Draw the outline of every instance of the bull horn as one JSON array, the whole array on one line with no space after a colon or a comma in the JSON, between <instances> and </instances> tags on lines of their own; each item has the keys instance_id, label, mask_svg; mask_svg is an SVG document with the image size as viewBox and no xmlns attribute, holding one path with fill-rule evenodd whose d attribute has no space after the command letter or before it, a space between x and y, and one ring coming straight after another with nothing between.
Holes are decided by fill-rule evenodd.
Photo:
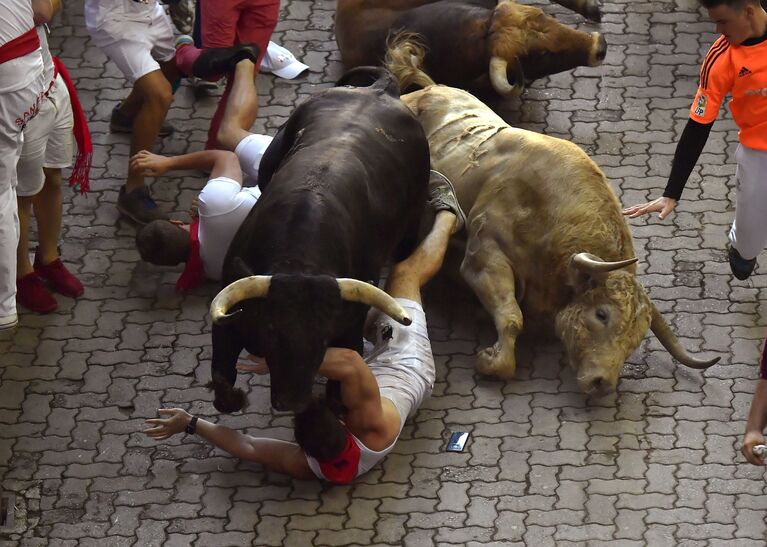
<instances>
[{"instance_id":1,"label":"bull horn","mask_svg":"<svg viewBox=\"0 0 767 547\"><path fill-rule=\"evenodd\" d=\"M210 308L210 313L214 324L225 324L235 316L238 312L228 313L231 308L241 301L254 298L262 298L268 295L271 280L271 276L263 275L255 275L240 279L228 285L219 292L212 302Z\"/></svg>"},{"instance_id":2,"label":"bull horn","mask_svg":"<svg viewBox=\"0 0 767 547\"><path fill-rule=\"evenodd\" d=\"M406 326L410 325L412 321L405 309L393 298L385 292L374 286L356 279L346 278L339 278L337 281L342 299L348 301L362 303L377 308L396 321Z\"/></svg>"},{"instance_id":3,"label":"bull horn","mask_svg":"<svg viewBox=\"0 0 767 547\"><path fill-rule=\"evenodd\" d=\"M638 258L634 257L626 260L611 262L603 261L588 253L583 252L573 255L571 263L576 268L586 273L593 274L609 272L626 267L637 262Z\"/></svg>"},{"instance_id":4,"label":"bull horn","mask_svg":"<svg viewBox=\"0 0 767 547\"><path fill-rule=\"evenodd\" d=\"M650 327L652 331L666 350L670 353L672 357L684 365L691 368L701 370L706 369L715 364L720 360L720 356L707 360L698 359L690 356L682 346L676 336L668 325L655 305L651 303L652 309L652 318Z\"/></svg>"},{"instance_id":5,"label":"bull horn","mask_svg":"<svg viewBox=\"0 0 767 547\"><path fill-rule=\"evenodd\" d=\"M489 69L489 73L491 84L495 91L502 96L507 97L518 97L524 90L524 74L521 63L519 62L518 58L514 58L514 67L515 82L513 86L508 81L507 69L508 63L506 59L494 55L490 60Z\"/></svg>"}]
</instances>

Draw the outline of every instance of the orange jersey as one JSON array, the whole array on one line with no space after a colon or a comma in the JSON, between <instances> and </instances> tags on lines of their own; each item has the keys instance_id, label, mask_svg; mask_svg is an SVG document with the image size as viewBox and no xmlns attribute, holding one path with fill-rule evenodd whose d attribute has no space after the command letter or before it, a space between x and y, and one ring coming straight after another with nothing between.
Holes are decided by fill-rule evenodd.
<instances>
[{"instance_id":1,"label":"orange jersey","mask_svg":"<svg viewBox=\"0 0 767 547\"><path fill-rule=\"evenodd\" d=\"M699 88L690 110L690 119L707 125L715 120L724 98L729 92L732 96L730 107L734 120L740 128L739 139L743 145L753 149L767 151L767 39L751 46L742 45L738 46L729 44L722 35L711 47L701 67Z\"/></svg>"}]
</instances>

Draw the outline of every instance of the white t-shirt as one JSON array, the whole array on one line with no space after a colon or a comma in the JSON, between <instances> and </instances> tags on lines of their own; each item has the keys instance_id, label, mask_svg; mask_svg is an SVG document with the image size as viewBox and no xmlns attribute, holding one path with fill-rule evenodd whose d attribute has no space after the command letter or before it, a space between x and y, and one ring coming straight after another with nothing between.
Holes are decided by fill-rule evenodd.
<instances>
[{"instance_id":1,"label":"white t-shirt","mask_svg":"<svg viewBox=\"0 0 767 547\"><path fill-rule=\"evenodd\" d=\"M236 181L227 177L219 177L209 180L199 195L199 231L200 253L206 277L215 280L221 279L223 263L231 242L240 226L260 196L260 190L257 186L244 188Z\"/></svg>"},{"instance_id":2,"label":"white t-shirt","mask_svg":"<svg viewBox=\"0 0 767 547\"><path fill-rule=\"evenodd\" d=\"M85 0L85 20L87 28L97 28L102 26L106 21L128 21L151 22L153 15L158 8L158 4L157 0L136 1L134 0Z\"/></svg>"},{"instance_id":3,"label":"white t-shirt","mask_svg":"<svg viewBox=\"0 0 767 547\"><path fill-rule=\"evenodd\" d=\"M25 56L0 64L0 93L11 92L30 86L43 70L43 62L40 49ZM34 16L30 0L0 0L0 47L24 34L34 28Z\"/></svg>"}]
</instances>

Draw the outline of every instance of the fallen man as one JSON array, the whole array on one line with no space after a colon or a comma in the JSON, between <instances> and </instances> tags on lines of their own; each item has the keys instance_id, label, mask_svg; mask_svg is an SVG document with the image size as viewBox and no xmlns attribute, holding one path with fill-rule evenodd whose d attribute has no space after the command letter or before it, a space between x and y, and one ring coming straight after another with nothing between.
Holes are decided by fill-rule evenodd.
<instances>
[{"instance_id":1,"label":"fallen man","mask_svg":"<svg viewBox=\"0 0 767 547\"><path fill-rule=\"evenodd\" d=\"M159 409L160 418L146 420L152 427L144 431L148 436L161 441L181 432L196 433L231 455L301 479L319 478L338 484L346 484L370 469L391 451L407 418L413 415L430 394L435 380L435 367L427 331L426 318L422 307L420 290L440 269L450 236L462 228L465 221L449 182L433 171L429 184L430 205L436 212L435 222L430 232L410 257L393 266L385 290L408 311L414 321L408 328L383 315L374 315L369 323L368 336L375 341L365 360L354 350L329 347L318 372L322 376L340 383L341 398L347 412L339 418L330 411L324 401L312 400L311 408L296 415L295 426L296 443L269 438L255 437L198 418L181 409ZM267 363L256 357L251 357L255 364L238 364L238 370L268 374Z\"/></svg>"},{"instance_id":2,"label":"fallen man","mask_svg":"<svg viewBox=\"0 0 767 547\"><path fill-rule=\"evenodd\" d=\"M131 168L145 176L158 176L172 170L195 169L210 171L210 179L199 195L198 215L191 225L169 220L154 220L137 232L137 247L142 259L155 265L172 266L185 262L186 266L176 288L182 292L193 289L205 278L219 281L225 255L234 236L260 195L258 186L243 186L243 180L252 185L257 181L261 158L272 140L270 136L251 133L241 127L252 125L258 107L254 79L255 65L250 59L237 62L233 85L219 133L219 141L235 153L219 150L207 150L174 157L164 157L143 150L130 159Z\"/></svg>"}]
</instances>

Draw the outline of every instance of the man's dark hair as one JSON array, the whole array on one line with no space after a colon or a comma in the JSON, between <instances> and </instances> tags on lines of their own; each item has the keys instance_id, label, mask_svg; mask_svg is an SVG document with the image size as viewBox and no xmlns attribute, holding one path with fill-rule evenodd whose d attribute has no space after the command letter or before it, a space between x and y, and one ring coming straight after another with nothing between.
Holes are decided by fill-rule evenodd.
<instances>
[{"instance_id":1,"label":"man's dark hair","mask_svg":"<svg viewBox=\"0 0 767 547\"><path fill-rule=\"evenodd\" d=\"M331 411L324 400L314 399L305 410L295 416L295 435L296 441L306 454L320 461L328 461L338 456L344 449L346 445L347 431L335 414Z\"/></svg>"},{"instance_id":2,"label":"man's dark hair","mask_svg":"<svg viewBox=\"0 0 767 547\"><path fill-rule=\"evenodd\" d=\"M174 266L188 259L190 246L188 232L166 220L154 220L140 229L136 236L136 246L142 260L156 265L167 266Z\"/></svg>"},{"instance_id":3,"label":"man's dark hair","mask_svg":"<svg viewBox=\"0 0 767 547\"><path fill-rule=\"evenodd\" d=\"M713 8L720 5L726 5L737 10L742 9L747 3L753 4L760 5L760 0L699 0L699 3L704 7L708 9Z\"/></svg>"}]
</instances>

